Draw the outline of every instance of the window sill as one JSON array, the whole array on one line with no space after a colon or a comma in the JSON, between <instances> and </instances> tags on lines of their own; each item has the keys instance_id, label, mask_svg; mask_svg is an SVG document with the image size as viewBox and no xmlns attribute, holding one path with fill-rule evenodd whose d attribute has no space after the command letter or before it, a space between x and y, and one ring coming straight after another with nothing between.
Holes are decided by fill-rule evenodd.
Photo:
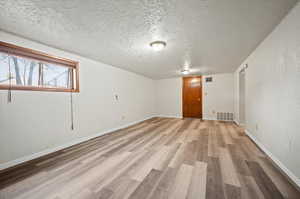
<instances>
[{"instance_id":1,"label":"window sill","mask_svg":"<svg viewBox=\"0 0 300 199\"><path fill-rule=\"evenodd\" d=\"M10 89L9 86L5 85L0 85L0 90L10 90L8 89L14 90L18 90L23 91L21 90L28 91L37 91L54 92L68 92L79 93L79 87L78 89L74 89L58 88L54 88L42 87L26 86L12 86Z\"/></svg>"}]
</instances>

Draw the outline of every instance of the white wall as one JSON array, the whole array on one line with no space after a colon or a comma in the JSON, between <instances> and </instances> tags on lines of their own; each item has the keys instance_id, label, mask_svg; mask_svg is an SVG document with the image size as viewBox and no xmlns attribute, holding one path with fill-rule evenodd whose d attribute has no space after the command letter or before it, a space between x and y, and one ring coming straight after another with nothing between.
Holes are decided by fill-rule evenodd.
<instances>
[{"instance_id":1,"label":"white wall","mask_svg":"<svg viewBox=\"0 0 300 199\"><path fill-rule=\"evenodd\" d=\"M246 71L246 129L255 140L260 143L287 172L300 184L300 158L299 154L300 150L300 121L299 123L300 115L300 25L299 21L300 17L300 4L298 3L295 8L291 11L277 27L259 46L245 61L240 68L247 63L249 67ZM239 69L235 74L235 111L237 115L239 110L238 103L238 75Z\"/></svg>"},{"instance_id":2,"label":"white wall","mask_svg":"<svg viewBox=\"0 0 300 199\"><path fill-rule=\"evenodd\" d=\"M217 74L215 75L211 75L208 77L213 77L213 82L207 83L205 81L205 76L203 76L203 87L202 91L203 101L203 119L216 120L216 112L227 112L234 113L234 104L233 100L234 94L234 78L233 74ZM172 78L170 79L156 80L156 92L157 100L156 108L158 115L165 116L182 117L182 78Z\"/></svg>"},{"instance_id":3,"label":"white wall","mask_svg":"<svg viewBox=\"0 0 300 199\"><path fill-rule=\"evenodd\" d=\"M217 112L221 112L232 113L234 112L234 75L230 73L226 74L218 74L206 76L203 77L203 118L209 120L216 120L217 118ZM210 82L205 82L205 77L212 77L214 81Z\"/></svg>"},{"instance_id":4,"label":"white wall","mask_svg":"<svg viewBox=\"0 0 300 199\"><path fill-rule=\"evenodd\" d=\"M166 117L182 117L182 79L180 78L169 78L171 79L166 79L158 80L155 82L156 88L155 86L156 94L156 111L158 115Z\"/></svg>"},{"instance_id":5,"label":"white wall","mask_svg":"<svg viewBox=\"0 0 300 199\"><path fill-rule=\"evenodd\" d=\"M155 114L154 109L154 81L151 79L82 57L27 40L0 31L0 40L6 42L48 53L54 55L75 60L80 62L80 93L74 93L75 125L75 131L70 130L70 93L18 91L11 92L13 96L11 105L7 103L7 91L0 91L0 163L3 167L9 165L8 161L22 158L35 153L51 149L81 140L87 137L91 137L102 134L107 131L137 121L150 117ZM119 101L115 101L114 94L119 94Z\"/></svg>"}]
</instances>

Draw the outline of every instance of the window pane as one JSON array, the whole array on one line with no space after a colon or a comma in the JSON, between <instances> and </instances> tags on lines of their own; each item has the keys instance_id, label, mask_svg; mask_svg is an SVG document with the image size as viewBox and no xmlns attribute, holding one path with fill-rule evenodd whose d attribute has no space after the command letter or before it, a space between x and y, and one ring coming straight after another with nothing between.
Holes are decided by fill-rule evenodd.
<instances>
[{"instance_id":1,"label":"window pane","mask_svg":"<svg viewBox=\"0 0 300 199\"><path fill-rule=\"evenodd\" d=\"M38 80L39 76L38 69L38 65L37 61L25 58L13 56L10 56L11 69L12 77L12 84L14 85L27 86L38 86Z\"/></svg>"},{"instance_id":2,"label":"window pane","mask_svg":"<svg viewBox=\"0 0 300 199\"><path fill-rule=\"evenodd\" d=\"M28 67L28 68L25 73L26 85L27 86L37 86L39 85L38 81L39 83L39 66L37 62L35 61L31 61Z\"/></svg>"},{"instance_id":3,"label":"window pane","mask_svg":"<svg viewBox=\"0 0 300 199\"><path fill-rule=\"evenodd\" d=\"M9 65L10 63L11 77L11 84L21 86L37 86L59 88L70 88L70 81L69 76L71 68L62 66L49 63L41 63L35 60L30 59L16 56L8 55L4 53L0 53L0 84L9 85ZM43 80L42 85L39 85L39 67L42 67Z\"/></svg>"},{"instance_id":4,"label":"window pane","mask_svg":"<svg viewBox=\"0 0 300 199\"><path fill-rule=\"evenodd\" d=\"M51 87L66 88L70 88L69 83L69 68L52 64L50 64L46 63L48 64L43 64L43 85L46 87Z\"/></svg>"},{"instance_id":5,"label":"window pane","mask_svg":"<svg viewBox=\"0 0 300 199\"><path fill-rule=\"evenodd\" d=\"M4 53L0 53L0 84L6 85L10 85L9 78L9 65L10 63L11 77L11 85L28 86L38 86L38 77L39 79L38 66L37 61L15 56L8 55Z\"/></svg>"},{"instance_id":6,"label":"window pane","mask_svg":"<svg viewBox=\"0 0 300 199\"><path fill-rule=\"evenodd\" d=\"M0 84L8 85L9 83L9 72L8 61L9 63L8 55L4 53L0 52Z\"/></svg>"},{"instance_id":7,"label":"window pane","mask_svg":"<svg viewBox=\"0 0 300 199\"><path fill-rule=\"evenodd\" d=\"M0 53L0 84L6 85L10 85L9 78L9 65L10 63L11 77L11 84L13 85L28 86L38 86L38 69L36 61L31 60L18 57L14 56L10 56L4 53Z\"/></svg>"}]
</instances>

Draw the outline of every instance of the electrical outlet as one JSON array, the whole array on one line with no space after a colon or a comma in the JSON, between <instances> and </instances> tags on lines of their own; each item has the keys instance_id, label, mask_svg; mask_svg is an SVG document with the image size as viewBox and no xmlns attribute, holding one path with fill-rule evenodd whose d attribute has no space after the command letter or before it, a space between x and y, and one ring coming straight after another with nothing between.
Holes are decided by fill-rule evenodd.
<instances>
[{"instance_id":1,"label":"electrical outlet","mask_svg":"<svg viewBox=\"0 0 300 199\"><path fill-rule=\"evenodd\" d=\"M120 118L123 120L125 120L126 117L124 115Z\"/></svg>"},{"instance_id":2,"label":"electrical outlet","mask_svg":"<svg viewBox=\"0 0 300 199\"><path fill-rule=\"evenodd\" d=\"M289 142L289 150L291 153L292 149L292 139L290 139Z\"/></svg>"},{"instance_id":3,"label":"electrical outlet","mask_svg":"<svg viewBox=\"0 0 300 199\"><path fill-rule=\"evenodd\" d=\"M212 114L215 114L217 112L214 110L212 110Z\"/></svg>"},{"instance_id":4,"label":"electrical outlet","mask_svg":"<svg viewBox=\"0 0 300 199\"><path fill-rule=\"evenodd\" d=\"M116 93L115 98L115 100L118 101L119 99L119 97Z\"/></svg>"},{"instance_id":5,"label":"electrical outlet","mask_svg":"<svg viewBox=\"0 0 300 199\"><path fill-rule=\"evenodd\" d=\"M259 127L258 129L258 125L257 123L255 127L256 131L258 131Z\"/></svg>"}]
</instances>

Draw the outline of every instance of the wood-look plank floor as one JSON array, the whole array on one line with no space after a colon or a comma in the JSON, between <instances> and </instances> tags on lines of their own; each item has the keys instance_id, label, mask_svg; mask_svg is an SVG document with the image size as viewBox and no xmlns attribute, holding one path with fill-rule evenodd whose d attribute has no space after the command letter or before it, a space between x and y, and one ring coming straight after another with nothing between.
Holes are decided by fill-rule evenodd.
<instances>
[{"instance_id":1,"label":"wood-look plank floor","mask_svg":"<svg viewBox=\"0 0 300 199\"><path fill-rule=\"evenodd\" d=\"M27 199L133 199L233 199L237 198L254 199L277 199L286 198L293 199L300 198L300 194L270 162L264 153L259 150L244 133L242 129L232 123L209 121L202 121L198 119L186 119L154 118L135 125L88 141L46 156L0 173L0 199Z\"/></svg>"}]
</instances>

